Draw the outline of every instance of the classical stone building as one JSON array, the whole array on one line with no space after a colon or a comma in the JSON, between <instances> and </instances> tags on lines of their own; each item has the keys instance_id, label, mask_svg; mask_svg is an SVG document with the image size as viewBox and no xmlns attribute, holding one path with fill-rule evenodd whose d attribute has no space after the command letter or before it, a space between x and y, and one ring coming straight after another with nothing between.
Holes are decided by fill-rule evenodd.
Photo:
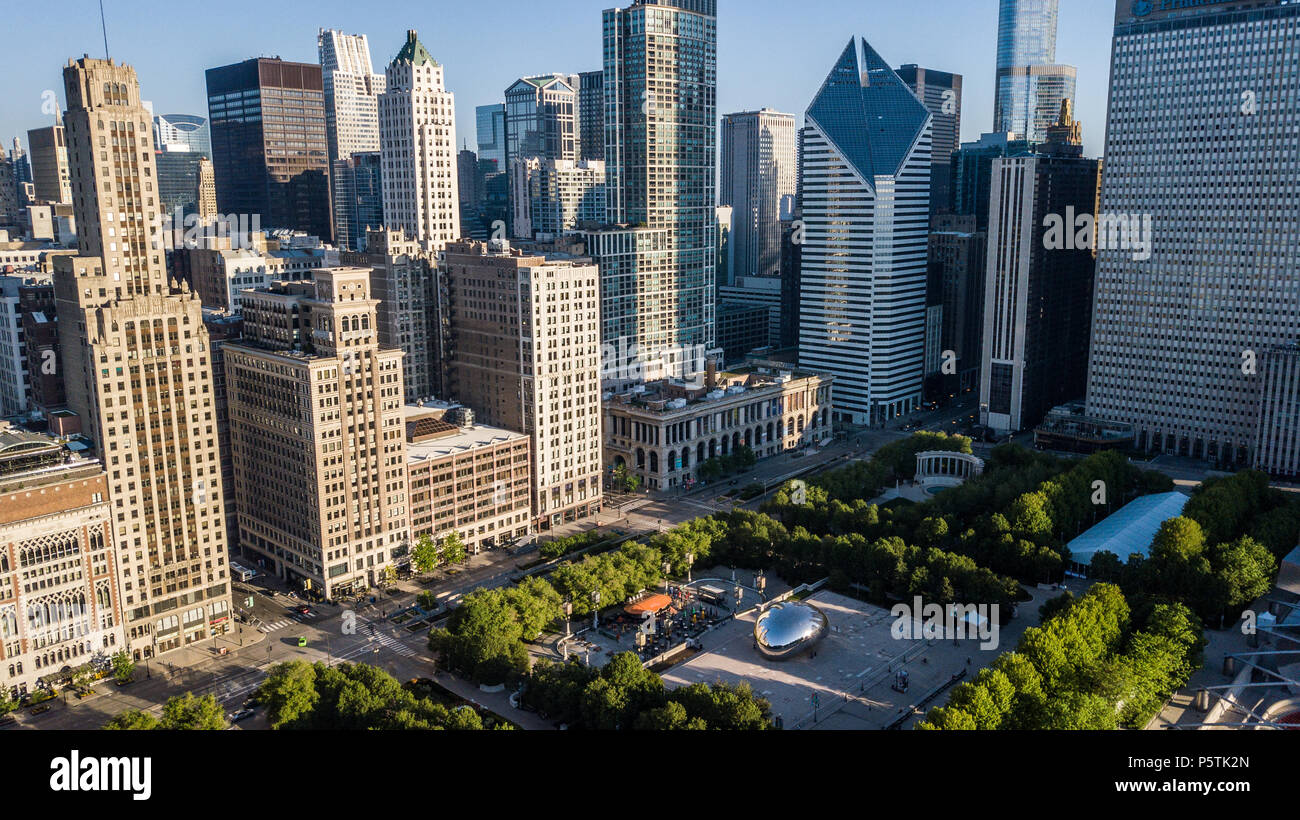
<instances>
[{"instance_id":1,"label":"classical stone building","mask_svg":"<svg viewBox=\"0 0 1300 820\"><path fill-rule=\"evenodd\" d=\"M700 465L708 459L727 456L749 446L760 459L826 441L832 437L832 376L782 368L779 363L754 363L722 373L710 366L700 384L665 379L612 396L605 401L605 463L610 470L621 466L643 479L648 490L665 490L695 484Z\"/></svg>"},{"instance_id":2,"label":"classical stone building","mask_svg":"<svg viewBox=\"0 0 1300 820\"><path fill-rule=\"evenodd\" d=\"M106 476L100 461L72 458L56 440L0 423L0 687L17 696L34 692L43 680L62 675L93 661L105 664L110 656L126 646L117 577L118 560L113 538Z\"/></svg>"}]
</instances>

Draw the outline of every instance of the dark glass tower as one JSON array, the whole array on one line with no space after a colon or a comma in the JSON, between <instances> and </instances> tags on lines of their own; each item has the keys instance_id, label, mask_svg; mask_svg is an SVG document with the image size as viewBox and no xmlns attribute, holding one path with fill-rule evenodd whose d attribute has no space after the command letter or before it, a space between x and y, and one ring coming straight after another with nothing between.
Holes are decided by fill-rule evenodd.
<instances>
[{"instance_id":1,"label":"dark glass tower","mask_svg":"<svg viewBox=\"0 0 1300 820\"><path fill-rule=\"evenodd\" d=\"M262 228L300 229L328 241L332 236L328 174L328 151L321 66L261 58L206 71L213 160L219 212L260 216Z\"/></svg>"},{"instance_id":2,"label":"dark glass tower","mask_svg":"<svg viewBox=\"0 0 1300 820\"><path fill-rule=\"evenodd\" d=\"M1011 132L1023 139L1041 143L1048 126L1055 122L1064 100L1074 101L1077 73L1075 67L1055 64L1059 0L1001 0L999 14L994 123L994 132Z\"/></svg>"}]
</instances>

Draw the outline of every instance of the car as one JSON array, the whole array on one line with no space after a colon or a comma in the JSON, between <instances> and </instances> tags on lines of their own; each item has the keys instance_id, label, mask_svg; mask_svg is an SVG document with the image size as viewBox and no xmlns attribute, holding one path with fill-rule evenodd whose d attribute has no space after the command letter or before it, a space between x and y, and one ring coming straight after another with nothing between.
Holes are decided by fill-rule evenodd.
<instances>
[{"instance_id":1,"label":"car","mask_svg":"<svg viewBox=\"0 0 1300 820\"><path fill-rule=\"evenodd\" d=\"M300 636L297 640L297 645L300 647L306 647L308 644L308 638Z\"/></svg>"},{"instance_id":2,"label":"car","mask_svg":"<svg viewBox=\"0 0 1300 820\"><path fill-rule=\"evenodd\" d=\"M11 714L6 714L0 717L0 726L5 726L17 723L17 720L15 716Z\"/></svg>"},{"instance_id":3,"label":"car","mask_svg":"<svg viewBox=\"0 0 1300 820\"><path fill-rule=\"evenodd\" d=\"M255 710L251 708L244 708L228 714L228 721L233 724L245 720L254 716Z\"/></svg>"},{"instance_id":4,"label":"car","mask_svg":"<svg viewBox=\"0 0 1300 820\"><path fill-rule=\"evenodd\" d=\"M311 606L304 604L295 607L296 612L303 615L307 615L311 613Z\"/></svg>"}]
</instances>

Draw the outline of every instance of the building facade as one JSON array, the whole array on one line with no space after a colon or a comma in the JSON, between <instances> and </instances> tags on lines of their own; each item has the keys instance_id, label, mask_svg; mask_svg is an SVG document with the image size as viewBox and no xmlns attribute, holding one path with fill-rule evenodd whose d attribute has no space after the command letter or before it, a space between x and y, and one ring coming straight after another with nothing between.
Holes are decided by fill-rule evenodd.
<instances>
[{"instance_id":1,"label":"building facade","mask_svg":"<svg viewBox=\"0 0 1300 820\"><path fill-rule=\"evenodd\" d=\"M799 363L803 368L835 375L835 409L846 422L877 425L912 412L921 402L925 332L931 115L869 44L853 39L845 49L807 113L807 124L802 132L800 201L806 234L801 250L801 275ZM889 127L875 125L883 117Z\"/></svg>"},{"instance_id":2,"label":"building facade","mask_svg":"<svg viewBox=\"0 0 1300 820\"><path fill-rule=\"evenodd\" d=\"M408 31L407 42L387 68L387 90L379 99L384 227L404 230L406 235L418 240L426 251L437 252L448 242L456 240L460 231L459 198L455 130L454 95L444 89L444 67L435 61L413 31Z\"/></svg>"},{"instance_id":3,"label":"building facade","mask_svg":"<svg viewBox=\"0 0 1300 820\"><path fill-rule=\"evenodd\" d=\"M578 128L580 140L579 158L583 160L605 162L605 154L604 70L578 73L579 84L578 93Z\"/></svg>"},{"instance_id":4,"label":"building facade","mask_svg":"<svg viewBox=\"0 0 1300 820\"><path fill-rule=\"evenodd\" d=\"M599 335L599 271L590 259L562 254L527 255L502 243L469 242L450 245L441 271L448 293L451 383L448 396L478 412L486 423L526 433L531 439L533 510L537 529L542 532L601 511L601 347Z\"/></svg>"},{"instance_id":5,"label":"building facade","mask_svg":"<svg viewBox=\"0 0 1300 820\"><path fill-rule=\"evenodd\" d=\"M511 167L513 234L515 238L548 240L563 234L576 231L580 226L592 226L603 222L606 208L605 164L600 161L524 158L513 160Z\"/></svg>"},{"instance_id":6,"label":"building facade","mask_svg":"<svg viewBox=\"0 0 1300 820\"><path fill-rule=\"evenodd\" d=\"M367 231L383 224L382 156L380 151L354 152L349 158L336 160L333 164L333 182L335 242L341 249L364 251Z\"/></svg>"},{"instance_id":7,"label":"building facade","mask_svg":"<svg viewBox=\"0 0 1300 820\"><path fill-rule=\"evenodd\" d=\"M28 131L29 160L35 199L47 203L68 203L72 201L70 164L64 125L54 125Z\"/></svg>"},{"instance_id":8,"label":"building facade","mask_svg":"<svg viewBox=\"0 0 1300 820\"><path fill-rule=\"evenodd\" d=\"M664 380L647 384L615 395L605 402L605 459L610 468L622 467L642 479L650 490L690 489L698 480L700 466L708 460L728 456L750 448L759 459L826 442L833 437L832 377L783 368L779 362L757 363L719 373L711 365L701 381Z\"/></svg>"},{"instance_id":9,"label":"building facade","mask_svg":"<svg viewBox=\"0 0 1300 820\"><path fill-rule=\"evenodd\" d=\"M52 688L71 671L88 664L106 668L112 655L125 648L124 614L119 591L119 562L113 531L107 479L100 461L71 458L57 441L0 423L0 686L13 698Z\"/></svg>"},{"instance_id":10,"label":"building facade","mask_svg":"<svg viewBox=\"0 0 1300 820\"><path fill-rule=\"evenodd\" d=\"M318 34L318 55L322 74L329 159L332 169L337 161L348 159L359 152L379 152L378 96L385 91L386 77L374 72L366 34L354 35L331 29L321 29Z\"/></svg>"},{"instance_id":11,"label":"building facade","mask_svg":"<svg viewBox=\"0 0 1300 820\"><path fill-rule=\"evenodd\" d=\"M1094 218L1100 178L1100 161L1081 157L1081 144L1028 157L996 159L993 163L984 304L980 390L980 422L999 432L1017 432L1035 427L1052 408L1083 397L1086 386L1096 259L1089 244L1075 242L1077 221Z\"/></svg>"},{"instance_id":12,"label":"building facade","mask_svg":"<svg viewBox=\"0 0 1300 820\"><path fill-rule=\"evenodd\" d=\"M733 208L727 269L718 273L719 287L733 285L744 276L779 277L781 237L780 213L783 198L793 196L796 190L795 115L764 109L724 115L722 120L721 177L718 204Z\"/></svg>"},{"instance_id":13,"label":"building facade","mask_svg":"<svg viewBox=\"0 0 1300 820\"><path fill-rule=\"evenodd\" d=\"M948 213L952 207L951 176L952 155L961 146L961 116L963 75L919 67L913 63L898 68L897 74L930 113L933 121L932 136L931 214Z\"/></svg>"},{"instance_id":14,"label":"building facade","mask_svg":"<svg viewBox=\"0 0 1300 820\"><path fill-rule=\"evenodd\" d=\"M302 230L329 241L331 234L328 146L323 85L320 65L261 58L206 71L211 140L218 209L221 213L259 215L262 227Z\"/></svg>"},{"instance_id":15,"label":"building facade","mask_svg":"<svg viewBox=\"0 0 1300 820\"><path fill-rule=\"evenodd\" d=\"M1293 138L1298 116L1282 90L1300 73L1300 7L1262 0L1248 4L1216 2L1165 11L1163 4L1139 18L1130 2L1116 4L1109 118L1100 209L1110 222L1098 250L1096 295L1087 403L1089 415L1134 425L1140 449L1188 456L1228 465L1249 465L1259 439L1261 379L1256 363L1264 352L1300 337L1300 300L1297 296L1293 248L1300 244L1300 230L1290 192L1300 185L1300 143ZM1225 110L1231 118L1231 132L1221 124ZM1205 135L1192 143L1187 134ZM1172 86L1160 78L1177 77Z\"/></svg>"},{"instance_id":16,"label":"building facade","mask_svg":"<svg viewBox=\"0 0 1300 820\"><path fill-rule=\"evenodd\" d=\"M317 271L313 282L281 284L245 295L243 338L224 345L232 452L241 551L291 586L328 599L378 586L409 547L401 350L380 348L377 333L377 302L370 294L370 271L363 268L334 268Z\"/></svg>"},{"instance_id":17,"label":"building facade","mask_svg":"<svg viewBox=\"0 0 1300 820\"><path fill-rule=\"evenodd\" d=\"M664 361L669 376L682 376L714 346L716 287L717 39L716 0L638 0L625 9L607 9L603 15L607 222L622 228L588 248L602 268L605 331L620 335L603 337L606 344L637 350L640 362ZM629 274L636 283L629 291Z\"/></svg>"},{"instance_id":18,"label":"building facade","mask_svg":"<svg viewBox=\"0 0 1300 820\"><path fill-rule=\"evenodd\" d=\"M1032 142L1042 142L1046 128L1055 121L1064 101L1074 104L1077 76L1075 67L1056 64L1056 52L1059 0L1000 0L995 88L994 132L1010 133ZM1124 4L1130 0L1116 0Z\"/></svg>"},{"instance_id":19,"label":"building facade","mask_svg":"<svg viewBox=\"0 0 1300 820\"><path fill-rule=\"evenodd\" d=\"M198 298L185 284L173 285L166 272L157 204L144 185L156 175L149 111L141 104L135 70L115 62L85 58L69 62L63 74L68 105L65 121L73 180L73 203L79 226L78 255L56 257L54 280L58 308L61 360L70 410L78 416L106 470L114 540L119 550L121 592L126 640L136 659L151 657L224 634L232 628L219 448L215 428L209 343Z\"/></svg>"},{"instance_id":20,"label":"building facade","mask_svg":"<svg viewBox=\"0 0 1300 820\"><path fill-rule=\"evenodd\" d=\"M465 421L464 408L410 406L406 407L407 466L410 497L412 542L427 534L436 542L455 531L472 555L485 549L508 545L529 535L532 529L531 499L530 438L523 433Z\"/></svg>"},{"instance_id":21,"label":"building facade","mask_svg":"<svg viewBox=\"0 0 1300 820\"><path fill-rule=\"evenodd\" d=\"M1259 429L1259 437L1253 468L1294 481L1300 474L1300 340L1268 350L1261 358L1260 370L1264 383L1261 391Z\"/></svg>"}]
</instances>

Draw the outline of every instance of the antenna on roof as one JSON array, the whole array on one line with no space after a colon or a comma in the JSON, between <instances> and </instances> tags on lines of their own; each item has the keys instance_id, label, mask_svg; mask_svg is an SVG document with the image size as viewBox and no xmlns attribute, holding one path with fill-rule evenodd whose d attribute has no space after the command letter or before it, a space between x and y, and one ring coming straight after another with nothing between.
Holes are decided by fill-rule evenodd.
<instances>
[{"instance_id":1,"label":"antenna on roof","mask_svg":"<svg viewBox=\"0 0 1300 820\"><path fill-rule=\"evenodd\" d=\"M105 60L111 59L108 46L105 14L103 0L99 0L99 3L101 15L101 26L103 35L105 50Z\"/></svg>"}]
</instances>

